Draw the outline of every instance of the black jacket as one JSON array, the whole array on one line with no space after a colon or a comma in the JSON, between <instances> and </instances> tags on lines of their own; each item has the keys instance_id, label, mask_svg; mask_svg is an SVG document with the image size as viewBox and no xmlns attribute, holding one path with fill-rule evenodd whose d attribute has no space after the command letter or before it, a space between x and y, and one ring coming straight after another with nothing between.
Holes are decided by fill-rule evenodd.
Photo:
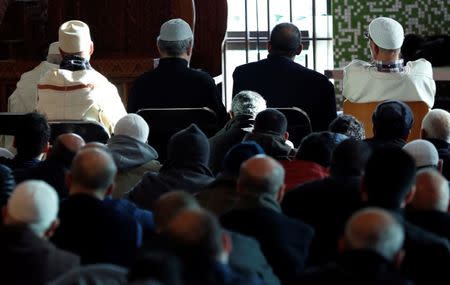
<instances>
[{"instance_id":1,"label":"black jacket","mask_svg":"<svg viewBox=\"0 0 450 285\"><path fill-rule=\"evenodd\" d=\"M355 285L365 284L366 285L400 285L413 284L408 281L395 269L391 263L381 256L371 251L356 250L354 251L348 251L339 256L336 262L333 262L319 268L311 269L304 273L298 281L298 284L311 285L317 284L318 285L338 284Z\"/></svg>"},{"instance_id":2,"label":"black jacket","mask_svg":"<svg viewBox=\"0 0 450 285\"><path fill-rule=\"evenodd\" d=\"M405 213L406 219L413 224L418 226L446 239L450 241L450 215L446 212L441 212L433 210L421 210L407 209Z\"/></svg>"},{"instance_id":3,"label":"black jacket","mask_svg":"<svg viewBox=\"0 0 450 285\"><path fill-rule=\"evenodd\" d=\"M266 99L268 107L298 107L304 110L309 116L311 120L313 131L322 131L327 130L330 123L336 116L336 104L334 86L324 75L304 67L294 62L290 59L282 56L269 55L267 59L243 65L236 68L233 74L234 83L233 86L233 96L243 90L250 90L258 92Z\"/></svg>"},{"instance_id":4,"label":"black jacket","mask_svg":"<svg viewBox=\"0 0 450 285\"><path fill-rule=\"evenodd\" d=\"M133 262L137 249L141 244L142 234L142 230L137 221L127 214L122 214L98 199L84 194L76 194L70 196L60 204L59 217L61 223L51 240L56 245L61 248L77 254L81 257L82 264L105 263L109 263L127 267Z\"/></svg>"},{"instance_id":5,"label":"black jacket","mask_svg":"<svg viewBox=\"0 0 450 285\"><path fill-rule=\"evenodd\" d=\"M301 222L290 218L272 209L259 207L261 208L236 209L229 212L222 216L220 220L223 226L228 229L253 237L260 243L261 249L267 260L283 284L290 284L299 273L303 270L308 253L310 245L314 232L312 228Z\"/></svg>"},{"instance_id":6,"label":"black jacket","mask_svg":"<svg viewBox=\"0 0 450 285\"><path fill-rule=\"evenodd\" d=\"M208 107L216 113L220 121L224 122L227 115L214 81L207 73L199 71L189 68L186 60L178 58L164 58L160 60L157 68L142 75L135 81L128 99L127 110L130 113L134 113L143 108L181 108Z\"/></svg>"}]
</instances>

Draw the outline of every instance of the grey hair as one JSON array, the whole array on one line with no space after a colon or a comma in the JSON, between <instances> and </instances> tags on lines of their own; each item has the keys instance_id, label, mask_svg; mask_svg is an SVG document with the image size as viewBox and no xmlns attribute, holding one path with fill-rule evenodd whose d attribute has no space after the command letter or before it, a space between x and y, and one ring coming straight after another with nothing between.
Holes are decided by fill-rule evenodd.
<instances>
[{"instance_id":1,"label":"grey hair","mask_svg":"<svg viewBox=\"0 0 450 285\"><path fill-rule=\"evenodd\" d=\"M244 90L235 95L232 101L231 107L231 111L236 115L251 115L254 119L257 114L267 108L266 101L259 93L252 91L248 90Z\"/></svg>"},{"instance_id":2,"label":"grey hair","mask_svg":"<svg viewBox=\"0 0 450 285\"><path fill-rule=\"evenodd\" d=\"M193 39L192 37L187 39L178 41L166 41L158 39L157 44L160 50L166 53L170 56L176 57L186 53L193 44Z\"/></svg>"},{"instance_id":3,"label":"grey hair","mask_svg":"<svg viewBox=\"0 0 450 285\"><path fill-rule=\"evenodd\" d=\"M422 127L421 125L422 130L425 130L427 138L431 138L443 140L450 144L450 113L445 110L441 109L433 109L423 118L422 123Z\"/></svg>"},{"instance_id":4,"label":"grey hair","mask_svg":"<svg viewBox=\"0 0 450 285\"><path fill-rule=\"evenodd\" d=\"M371 250L381 255L387 259L392 261L397 253L401 250L405 237L404 229L400 223L387 211L380 208L367 208L354 213L347 223L345 230L345 237L347 242L351 249L360 249Z\"/></svg>"}]
</instances>

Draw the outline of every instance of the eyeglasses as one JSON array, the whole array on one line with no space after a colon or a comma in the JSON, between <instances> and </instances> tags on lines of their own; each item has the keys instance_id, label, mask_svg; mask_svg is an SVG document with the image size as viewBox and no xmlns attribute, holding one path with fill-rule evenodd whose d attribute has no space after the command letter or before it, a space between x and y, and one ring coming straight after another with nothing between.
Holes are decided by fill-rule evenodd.
<instances>
[{"instance_id":1,"label":"eyeglasses","mask_svg":"<svg viewBox=\"0 0 450 285\"><path fill-rule=\"evenodd\" d=\"M368 31L364 32L364 38L368 40L372 40L371 39L370 35Z\"/></svg>"}]
</instances>

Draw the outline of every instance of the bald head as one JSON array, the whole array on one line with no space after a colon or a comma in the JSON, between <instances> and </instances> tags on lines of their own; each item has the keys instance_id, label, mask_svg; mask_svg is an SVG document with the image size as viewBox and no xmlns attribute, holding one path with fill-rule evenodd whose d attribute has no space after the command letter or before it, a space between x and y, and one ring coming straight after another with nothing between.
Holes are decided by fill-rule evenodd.
<instances>
[{"instance_id":1,"label":"bald head","mask_svg":"<svg viewBox=\"0 0 450 285\"><path fill-rule=\"evenodd\" d=\"M192 258L196 256L201 256L210 259L218 259L222 253L223 249L222 240L222 230L217 218L212 214L204 210L198 209L185 209L178 213L169 223L164 233L168 236L169 240L174 244L179 254L187 254L186 258Z\"/></svg>"},{"instance_id":2,"label":"bald head","mask_svg":"<svg viewBox=\"0 0 450 285\"><path fill-rule=\"evenodd\" d=\"M413 208L419 210L435 210L443 212L447 212L448 207L449 203L449 185L447 180L436 170L431 168L429 169L424 169L418 172L416 176L416 191L413 199L410 205Z\"/></svg>"},{"instance_id":3,"label":"bald head","mask_svg":"<svg viewBox=\"0 0 450 285\"><path fill-rule=\"evenodd\" d=\"M423 118L422 123L422 137L425 138L437 139L445 141L450 144L450 113L444 110L440 109L433 109Z\"/></svg>"},{"instance_id":4,"label":"bald head","mask_svg":"<svg viewBox=\"0 0 450 285\"><path fill-rule=\"evenodd\" d=\"M99 148L88 148L80 151L74 158L70 172L71 180L70 195L73 191L81 191L94 194L99 194L104 196L111 186L112 187L117 170L111 155Z\"/></svg>"},{"instance_id":5,"label":"bald head","mask_svg":"<svg viewBox=\"0 0 450 285\"><path fill-rule=\"evenodd\" d=\"M238 180L238 188L240 192L249 192L259 194L264 194L268 193L276 196L284 187L284 181L285 173L284 169L278 161L266 155L258 155L249 159L242 164Z\"/></svg>"},{"instance_id":6,"label":"bald head","mask_svg":"<svg viewBox=\"0 0 450 285\"><path fill-rule=\"evenodd\" d=\"M387 259L392 261L402 247L404 239L404 231L402 227L388 211L377 208L367 208L357 212L351 217L347 223L345 231L345 237L348 247L355 250L371 250L383 256Z\"/></svg>"},{"instance_id":7,"label":"bald head","mask_svg":"<svg viewBox=\"0 0 450 285\"><path fill-rule=\"evenodd\" d=\"M280 23L274 27L272 31L270 36L269 51L271 54L275 54L284 56L289 57L293 57L301 52L302 48L301 39L301 34L298 28L294 24L290 23Z\"/></svg>"},{"instance_id":8,"label":"bald head","mask_svg":"<svg viewBox=\"0 0 450 285\"><path fill-rule=\"evenodd\" d=\"M172 191L162 195L155 203L153 210L154 214L154 219L157 231L159 232L166 228L170 221L181 211L187 209L200 209L200 206L195 198L190 194L186 192L182 191Z\"/></svg>"},{"instance_id":9,"label":"bald head","mask_svg":"<svg viewBox=\"0 0 450 285\"><path fill-rule=\"evenodd\" d=\"M72 133L66 133L58 136L54 145L51 151L50 156L60 161L64 164L66 168L70 168L70 166L75 155L85 144L84 139L80 136L76 134Z\"/></svg>"}]
</instances>

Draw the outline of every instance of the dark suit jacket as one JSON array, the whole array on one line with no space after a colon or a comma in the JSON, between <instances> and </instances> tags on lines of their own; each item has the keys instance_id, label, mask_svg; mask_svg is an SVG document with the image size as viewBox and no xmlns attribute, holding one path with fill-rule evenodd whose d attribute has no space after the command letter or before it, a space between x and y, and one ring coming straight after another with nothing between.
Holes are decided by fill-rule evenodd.
<instances>
[{"instance_id":1,"label":"dark suit jacket","mask_svg":"<svg viewBox=\"0 0 450 285\"><path fill-rule=\"evenodd\" d=\"M332 176L327 178L322 179L303 184L294 189L287 192L282 202L282 207L283 211L286 215L304 222L315 228L315 234L308 262L308 264L317 265L321 265L335 259L338 253L338 240L342 236L346 222L353 212L360 208L360 194L359 190L360 178L355 176L341 177Z\"/></svg>"},{"instance_id":2,"label":"dark suit jacket","mask_svg":"<svg viewBox=\"0 0 450 285\"><path fill-rule=\"evenodd\" d=\"M181 108L208 107L216 113L220 121L224 122L227 116L225 107L223 105L214 81L207 73L199 71L189 68L186 60L178 58L164 58L159 61L159 65L155 70L147 72L140 76L135 82L128 98L127 111L130 113L134 113L143 108Z\"/></svg>"},{"instance_id":3,"label":"dark suit jacket","mask_svg":"<svg viewBox=\"0 0 450 285\"><path fill-rule=\"evenodd\" d=\"M442 174L447 178L445 179L450 180L450 144L445 141L437 139L425 138L427 140L431 142L436 148L438 150L439 158L443 160L443 165Z\"/></svg>"},{"instance_id":4,"label":"dark suit jacket","mask_svg":"<svg viewBox=\"0 0 450 285\"><path fill-rule=\"evenodd\" d=\"M409 209L405 212L406 216L406 219L413 224L444 238L450 241L450 215L446 212L441 212L433 210L419 210Z\"/></svg>"},{"instance_id":5,"label":"dark suit jacket","mask_svg":"<svg viewBox=\"0 0 450 285\"><path fill-rule=\"evenodd\" d=\"M313 229L305 224L288 217L271 209L261 208L238 209L230 211L221 217L221 223L225 228L236 231L254 238L260 243L261 249L275 273L280 279L283 284L291 284L295 277L303 270L308 253L310 244L314 233Z\"/></svg>"},{"instance_id":6,"label":"dark suit jacket","mask_svg":"<svg viewBox=\"0 0 450 285\"><path fill-rule=\"evenodd\" d=\"M233 96L243 90L250 90L258 92L266 99L268 107L291 107L295 106L304 110L309 116L311 120L313 131L323 131L328 129L328 126L336 116L336 105L334 87L332 83L323 75L300 65L285 57L272 55L269 55L267 59L243 65L236 68L233 74L234 83L233 86Z\"/></svg>"},{"instance_id":7,"label":"dark suit jacket","mask_svg":"<svg viewBox=\"0 0 450 285\"><path fill-rule=\"evenodd\" d=\"M4 226L0 228L0 275L2 284L42 284L55 279L66 272L80 265L80 259L78 256L57 248L48 241L38 237L32 231L25 227L17 226Z\"/></svg>"},{"instance_id":8,"label":"dark suit jacket","mask_svg":"<svg viewBox=\"0 0 450 285\"><path fill-rule=\"evenodd\" d=\"M141 245L142 231L140 226L129 214L121 214L116 210L105 204L100 200L85 194L78 194L70 196L60 204L59 218L61 223L51 240L55 244L59 247L78 254L81 258L82 264L105 263L109 263L127 267L133 262L137 248Z\"/></svg>"}]
</instances>

